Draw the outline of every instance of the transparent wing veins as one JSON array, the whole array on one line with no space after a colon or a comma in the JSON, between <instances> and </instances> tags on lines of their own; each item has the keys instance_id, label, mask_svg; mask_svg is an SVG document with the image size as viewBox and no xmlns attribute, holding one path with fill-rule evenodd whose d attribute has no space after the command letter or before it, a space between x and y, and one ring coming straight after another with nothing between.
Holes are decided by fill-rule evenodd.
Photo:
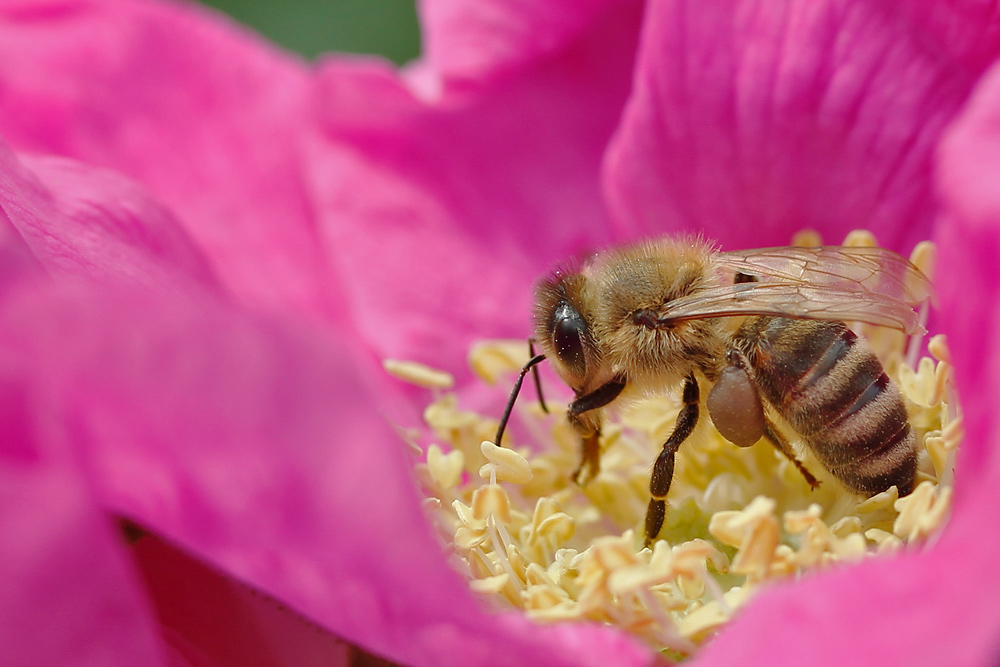
<instances>
[{"instance_id":1,"label":"transparent wing veins","mask_svg":"<svg viewBox=\"0 0 1000 667\"><path fill-rule=\"evenodd\" d=\"M907 260L894 252L878 248L824 246L815 248L790 247L719 253L714 257L722 285L700 291L665 304L657 320L664 325L691 319L748 315L765 315L826 320L860 321L901 330L909 334L921 332L922 328L913 306L931 298L931 288L928 279ZM735 282L736 274L752 277L752 282Z\"/></svg>"},{"instance_id":2,"label":"transparent wing veins","mask_svg":"<svg viewBox=\"0 0 1000 667\"><path fill-rule=\"evenodd\" d=\"M821 246L812 248L798 247L782 247L719 253L715 257L718 267L731 275L737 272L753 276L760 282L807 283L816 287L830 287L845 292L875 292L891 296L911 305L920 303L931 297L931 287L927 278L907 259L892 251L874 247Z\"/></svg>"}]
</instances>

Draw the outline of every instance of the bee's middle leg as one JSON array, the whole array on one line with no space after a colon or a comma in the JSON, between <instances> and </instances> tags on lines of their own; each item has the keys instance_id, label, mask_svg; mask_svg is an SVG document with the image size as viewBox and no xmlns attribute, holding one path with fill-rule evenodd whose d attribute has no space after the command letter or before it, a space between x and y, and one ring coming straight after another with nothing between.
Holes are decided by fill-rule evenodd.
<instances>
[{"instance_id":1,"label":"bee's middle leg","mask_svg":"<svg viewBox=\"0 0 1000 667\"><path fill-rule=\"evenodd\" d=\"M666 516L666 500L672 481L676 452L683 441L687 439L693 431L699 418L699 387L694 375L689 375L686 380L683 391L684 406L679 413L674 431L664 444L662 450L654 464L650 480L650 489L651 499L648 506L645 522L645 546L649 546L661 531Z\"/></svg>"},{"instance_id":2,"label":"bee's middle leg","mask_svg":"<svg viewBox=\"0 0 1000 667\"><path fill-rule=\"evenodd\" d=\"M624 378L616 377L592 392L579 396L569 405L567 418L581 437L581 463L572 476L574 482L584 484L600 472L600 448L599 441L601 419L598 410L615 400L624 388L626 383Z\"/></svg>"}]
</instances>

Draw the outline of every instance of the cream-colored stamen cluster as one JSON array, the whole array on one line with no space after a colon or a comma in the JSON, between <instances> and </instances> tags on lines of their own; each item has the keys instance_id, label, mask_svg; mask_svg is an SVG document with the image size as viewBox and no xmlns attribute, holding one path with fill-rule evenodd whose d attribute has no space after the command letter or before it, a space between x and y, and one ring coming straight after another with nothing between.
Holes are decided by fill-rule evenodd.
<instances>
[{"instance_id":1,"label":"cream-colored stamen cluster","mask_svg":"<svg viewBox=\"0 0 1000 667\"><path fill-rule=\"evenodd\" d=\"M566 403L549 402L551 414L544 414L528 389L515 407L505 448L492 443L499 415L483 416L460 408L447 374L411 364L393 362L392 374L436 392L423 417L440 444L431 445L416 469L432 520L473 590L502 608L517 607L539 622L586 620L615 624L676 657L689 655L720 628L756 591L769 583L904 548L919 548L944 524L950 507L953 462L963 431L952 382L948 350L943 336L933 336L926 347L931 355L907 366L907 339L897 332L860 326L903 394L915 433L922 442L917 488L901 499L894 488L867 499L850 494L805 451L799 451L805 464L823 483L814 492L793 465L764 440L744 450L725 441L705 417L678 454L664 530L651 548L641 548L651 463L674 426L680 406L676 396L651 397L606 415L601 438L601 472L581 487L570 480L579 463L579 440L564 418ZM528 358L524 342L499 341L479 343L470 354L470 367L490 384L510 378ZM935 257L931 244L920 244L911 260L929 274ZM850 234L846 245L874 245L869 233ZM803 236L794 243L811 246L819 240Z\"/></svg>"}]
</instances>

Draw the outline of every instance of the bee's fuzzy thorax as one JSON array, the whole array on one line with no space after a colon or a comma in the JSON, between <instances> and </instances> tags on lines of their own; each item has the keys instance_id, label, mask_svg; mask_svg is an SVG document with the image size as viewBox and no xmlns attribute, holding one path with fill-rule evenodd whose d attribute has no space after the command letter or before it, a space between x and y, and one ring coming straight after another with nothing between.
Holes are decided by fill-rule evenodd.
<instances>
[{"instance_id":1,"label":"bee's fuzzy thorax","mask_svg":"<svg viewBox=\"0 0 1000 667\"><path fill-rule=\"evenodd\" d=\"M645 313L652 317L662 312L671 301L715 284L708 244L697 239L663 239L612 252L591 268L591 280L598 285L595 291L602 295L595 306L592 327L607 363L616 368L645 391L655 392L676 384L691 371L715 366L721 358L724 343L720 323L710 320L686 322L667 327L653 327L642 321L641 315Z\"/></svg>"}]
</instances>

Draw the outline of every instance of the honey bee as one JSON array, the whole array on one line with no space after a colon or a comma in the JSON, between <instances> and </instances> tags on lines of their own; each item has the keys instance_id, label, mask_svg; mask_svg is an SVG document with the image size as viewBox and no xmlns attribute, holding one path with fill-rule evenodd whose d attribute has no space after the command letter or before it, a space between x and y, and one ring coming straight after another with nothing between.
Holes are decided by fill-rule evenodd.
<instances>
[{"instance_id":1,"label":"honey bee","mask_svg":"<svg viewBox=\"0 0 1000 667\"><path fill-rule=\"evenodd\" d=\"M790 428L831 474L853 492L870 496L895 485L902 496L914 490L917 462L916 441L900 393L864 339L853 332L845 322L860 321L913 333L923 333L914 306L930 299L930 282L916 267L895 252L873 247L783 247L731 252L718 252L702 240L663 238L597 254L577 268L559 270L536 285L533 342L543 350L524 366L513 389L496 437L498 445L525 374L545 358L575 394L566 415L582 440L581 464L573 478L582 482L599 472L601 410L637 393L662 393L682 387L683 404L674 429L652 467L644 537L648 546L662 529L677 450L693 431L701 413L702 384L711 387L704 403L717 430L730 442L746 448L764 437L797 467L814 489L819 483L798 459L779 422Z\"/></svg>"}]
</instances>

